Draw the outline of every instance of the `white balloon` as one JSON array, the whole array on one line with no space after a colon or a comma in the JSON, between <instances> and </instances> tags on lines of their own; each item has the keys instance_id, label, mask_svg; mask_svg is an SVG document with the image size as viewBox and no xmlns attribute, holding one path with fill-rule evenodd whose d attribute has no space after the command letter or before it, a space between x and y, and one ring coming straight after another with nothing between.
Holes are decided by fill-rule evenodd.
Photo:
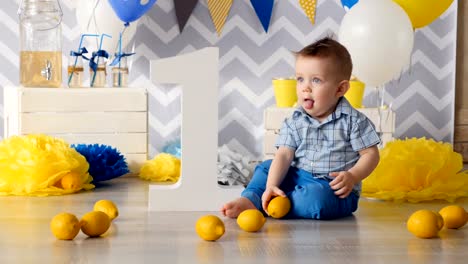
<instances>
[{"instance_id":1,"label":"white balloon","mask_svg":"<svg viewBox=\"0 0 468 264\"><path fill-rule=\"evenodd\" d=\"M124 23L117 16L107 0L81 0L76 6L76 17L82 33L97 34L102 34L104 33L112 36L112 38L103 37L102 49L107 50L111 56L117 51L120 31L121 33L124 28ZM133 39L135 35L137 26L137 20L128 26L123 35L122 42L122 49L124 49ZM99 39L87 37L86 40L86 46L88 50L97 50ZM93 14L93 9L94 11L94 17Z\"/></svg>"},{"instance_id":2,"label":"white balloon","mask_svg":"<svg viewBox=\"0 0 468 264\"><path fill-rule=\"evenodd\" d=\"M414 42L414 34L411 22L405 11L397 4L390 0L361 0L345 15L342 21L339 32L339 41L347 48L351 55L353 62L353 74L359 79L370 86L379 86L393 79L399 75L405 66L409 64Z\"/></svg>"}]
</instances>

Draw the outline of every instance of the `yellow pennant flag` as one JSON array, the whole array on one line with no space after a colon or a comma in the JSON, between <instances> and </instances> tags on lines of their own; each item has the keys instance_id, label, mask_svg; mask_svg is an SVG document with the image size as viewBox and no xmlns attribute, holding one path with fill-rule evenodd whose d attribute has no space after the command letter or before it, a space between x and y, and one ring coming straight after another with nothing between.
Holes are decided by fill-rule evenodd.
<instances>
[{"instance_id":1,"label":"yellow pennant flag","mask_svg":"<svg viewBox=\"0 0 468 264\"><path fill-rule=\"evenodd\" d=\"M233 1L234 0L208 0L208 8L214 24L218 35L220 35L223 27L224 27L225 22L231 8Z\"/></svg>"},{"instance_id":2,"label":"yellow pennant flag","mask_svg":"<svg viewBox=\"0 0 468 264\"><path fill-rule=\"evenodd\" d=\"M312 24L315 24L315 20L316 6L317 1L315 0L299 0L299 2L302 8L306 14Z\"/></svg>"}]
</instances>

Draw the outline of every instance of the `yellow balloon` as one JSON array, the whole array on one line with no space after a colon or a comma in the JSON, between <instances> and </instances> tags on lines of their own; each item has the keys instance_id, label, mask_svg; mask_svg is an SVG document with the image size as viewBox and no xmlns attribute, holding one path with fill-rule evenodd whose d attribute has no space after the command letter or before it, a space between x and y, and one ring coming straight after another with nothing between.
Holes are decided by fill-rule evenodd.
<instances>
[{"instance_id":1,"label":"yellow balloon","mask_svg":"<svg viewBox=\"0 0 468 264\"><path fill-rule=\"evenodd\" d=\"M414 28L420 28L425 26L431 23L436 19L449 8L453 1L454 0L394 0L394 2L398 3L407 13L411 21Z\"/></svg>"}]
</instances>

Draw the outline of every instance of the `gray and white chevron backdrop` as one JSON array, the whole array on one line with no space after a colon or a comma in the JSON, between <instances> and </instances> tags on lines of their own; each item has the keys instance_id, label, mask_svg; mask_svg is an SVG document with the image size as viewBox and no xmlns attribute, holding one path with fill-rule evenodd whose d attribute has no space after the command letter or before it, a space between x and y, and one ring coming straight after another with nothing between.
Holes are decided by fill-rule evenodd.
<instances>
[{"instance_id":1,"label":"gray and white chevron backdrop","mask_svg":"<svg viewBox=\"0 0 468 264\"><path fill-rule=\"evenodd\" d=\"M293 58L289 51L297 50L323 36L337 33L345 12L339 0L318 0L316 25L311 25L296 0L276 0L269 31L265 34L249 0L235 0L221 36L217 36L207 8L206 0L200 0L181 35L179 31L172 0L159 0L155 5L139 22L135 40L135 52L130 77L132 87L149 87L149 102L150 154L154 155L168 142L177 138L180 133L180 88L152 84L149 78L149 60L178 55L209 46L220 47L219 120L219 145L228 144L232 149L255 158L260 158L263 136L263 109L275 103L271 83L271 78L293 75ZM386 85L382 98L396 113L396 137L427 137L440 141L453 142L454 112L457 0L439 19L429 26L416 30L411 66L399 78ZM0 86L17 85L19 77L17 0L2 1L0 9ZM71 0L61 0L64 15L63 26L63 55L78 44L80 30L75 17L75 7L81 1ZM364 103L368 107L380 105L377 89L368 86Z\"/></svg>"}]
</instances>

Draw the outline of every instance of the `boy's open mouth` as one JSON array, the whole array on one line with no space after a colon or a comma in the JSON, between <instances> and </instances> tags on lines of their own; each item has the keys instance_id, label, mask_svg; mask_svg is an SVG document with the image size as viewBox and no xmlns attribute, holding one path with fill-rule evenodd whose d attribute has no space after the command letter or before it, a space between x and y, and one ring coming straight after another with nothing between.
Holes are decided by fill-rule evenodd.
<instances>
[{"instance_id":1,"label":"boy's open mouth","mask_svg":"<svg viewBox=\"0 0 468 264\"><path fill-rule=\"evenodd\" d=\"M306 109L310 109L312 108L314 104L314 100L310 99L304 99L304 102L303 107Z\"/></svg>"}]
</instances>

